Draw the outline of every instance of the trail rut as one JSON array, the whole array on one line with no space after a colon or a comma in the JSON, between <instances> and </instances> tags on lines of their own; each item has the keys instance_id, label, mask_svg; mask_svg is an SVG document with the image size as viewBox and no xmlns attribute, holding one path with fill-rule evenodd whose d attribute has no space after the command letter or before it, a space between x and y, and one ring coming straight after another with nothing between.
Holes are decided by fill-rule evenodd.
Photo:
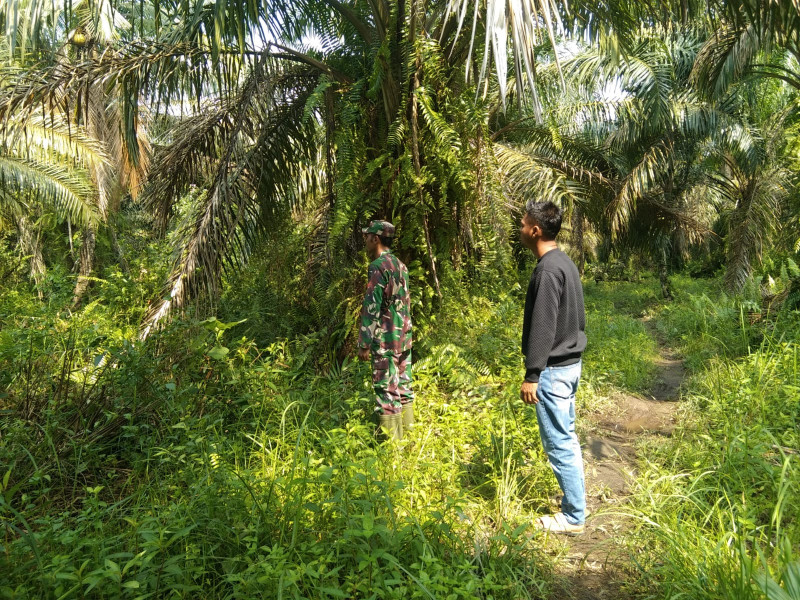
<instances>
[{"instance_id":1,"label":"trail rut","mask_svg":"<svg viewBox=\"0 0 800 600\"><path fill-rule=\"evenodd\" d=\"M646 395L618 393L611 398L615 407L614 413L597 417L588 435L584 434L581 440L585 464L588 517L584 535L573 538L551 535L546 540L547 551L559 554L560 588L554 597L581 600L625 599L629 597L622 586L630 558L621 544L622 535L631 527L631 523L616 510L628 501L631 482L635 476L639 460L637 448L644 439L656 439L670 436L675 425L675 413L681 385L685 378L685 369L678 355L660 343L656 365L658 373L655 383ZM646 322L648 329L658 339L650 324Z\"/></svg>"}]
</instances>

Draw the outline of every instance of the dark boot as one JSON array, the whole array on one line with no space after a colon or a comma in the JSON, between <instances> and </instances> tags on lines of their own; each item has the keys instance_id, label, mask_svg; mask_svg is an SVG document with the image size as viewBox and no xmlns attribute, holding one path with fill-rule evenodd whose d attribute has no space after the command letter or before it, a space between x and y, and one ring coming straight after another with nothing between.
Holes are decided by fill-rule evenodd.
<instances>
[{"instance_id":1,"label":"dark boot","mask_svg":"<svg viewBox=\"0 0 800 600\"><path fill-rule=\"evenodd\" d=\"M410 429L414 426L415 422L414 411L413 406L413 402L410 402L403 405L402 410L402 419L404 431Z\"/></svg>"},{"instance_id":2,"label":"dark boot","mask_svg":"<svg viewBox=\"0 0 800 600\"><path fill-rule=\"evenodd\" d=\"M391 438L397 441L402 440L403 434L403 416L400 412L396 414L378 414L378 420L379 424L378 429L378 437L383 440Z\"/></svg>"}]
</instances>

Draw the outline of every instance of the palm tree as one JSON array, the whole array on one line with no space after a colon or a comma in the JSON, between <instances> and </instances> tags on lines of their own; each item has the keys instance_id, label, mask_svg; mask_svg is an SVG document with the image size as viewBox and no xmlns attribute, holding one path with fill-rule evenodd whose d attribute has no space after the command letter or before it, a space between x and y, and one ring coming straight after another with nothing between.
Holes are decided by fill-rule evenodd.
<instances>
[{"instance_id":1,"label":"palm tree","mask_svg":"<svg viewBox=\"0 0 800 600\"><path fill-rule=\"evenodd\" d=\"M615 246L650 254L658 263L664 296L670 296L668 272L685 255L689 245L702 239L725 206L734 206L738 216L730 235L729 283L749 274L750 259L757 255L757 242L770 231L766 218L774 201L786 192L784 170L775 166L776 144L767 153L757 131L747 124L748 109L735 92L713 99L704 99L694 92L690 78L695 59L704 42L704 32L694 29L666 30L655 28L641 32L623 62L597 48L588 49L562 64L568 86L556 101L545 104L546 127L522 119L497 131L505 139L496 145L496 152L511 191L520 190L541 197L560 199L565 206L578 208L573 233L583 233L581 214L588 215L594 230L607 232ZM609 81L614 83L614 95L608 93Z\"/></svg>"},{"instance_id":2,"label":"palm tree","mask_svg":"<svg viewBox=\"0 0 800 600\"><path fill-rule=\"evenodd\" d=\"M760 258L765 243L774 240L781 227L784 201L788 198L790 191L790 174L781 155L786 116L794 109L791 105L781 113L761 132L753 127L726 132L726 137L734 141L723 146L722 165L712 176L712 184L725 202L723 218L727 226L727 261L725 275L725 286L732 292L740 292L752 272L753 263ZM755 140L757 152L743 154L737 140L741 135Z\"/></svg>"},{"instance_id":3,"label":"palm tree","mask_svg":"<svg viewBox=\"0 0 800 600\"><path fill-rule=\"evenodd\" d=\"M731 2L714 1L718 18L714 35L709 37L700 54L693 75L693 82L706 94L720 96L734 83L748 75L775 78L800 91L800 10L795 2L764 2L757 0L739 0Z\"/></svg>"},{"instance_id":4,"label":"palm tree","mask_svg":"<svg viewBox=\"0 0 800 600\"><path fill-rule=\"evenodd\" d=\"M127 146L136 152L134 124L143 99L163 115L164 108L178 104L196 114L181 121L174 147L165 148L152 181L150 201L163 221L173 213L171 207L191 184L210 187L198 200L203 206L191 234L183 235L168 289L169 299L150 315L156 320L200 291L216 291L222 263L233 264L246 256L272 207L289 205L300 195L283 183L299 172L324 174L312 179L325 193L330 214L324 217L327 238L343 240L352 235L354 222L372 216L393 217L405 223L403 243L411 255L425 255L432 284L438 290L437 255L444 253L455 260L475 247L475 199L487 206L485 177L489 143L482 104L448 103L448 97L466 98L473 92L455 74L464 67L471 71L471 56L484 48L459 34L459 22L469 13L475 26L485 29L485 50L501 57L507 22L518 47L546 38L553 42L561 29L557 21L568 13L545 2L524 3L524 23L514 3L424 5L418 0L355 2L271 2L267 10L257 2L115 4L111 23L121 14L131 26L121 33L126 45L106 43L104 54L83 51L81 64L61 64L41 74L39 82L25 82L2 103L5 107L50 105L54 96L79 98L99 80L112 89L127 90L119 99ZM606 36L588 23L604 14L625 19L629 7L599 11L600 3L584 2L569 14L579 31ZM288 136L275 137L277 130L249 127L250 111L256 105L265 114L297 119ZM268 139L279 161L259 163L261 179L277 182L269 191L251 183L251 162ZM95 15L76 24L92 41L104 17ZM314 32L324 41L321 52L302 49L303 33ZM532 53L526 52L515 65L533 81ZM309 147L314 122L325 143ZM20 29L6 11L6 27L12 34ZM474 194L467 186L472 171L478 172ZM31 14L40 9L40 0L27 0ZM236 207L236 216L220 216L227 207ZM52 16L53 31L59 32L59 19ZM321 154L308 154L312 147L323 148ZM495 61L500 74L506 61ZM205 259L191 258L198 251Z\"/></svg>"},{"instance_id":5,"label":"palm tree","mask_svg":"<svg viewBox=\"0 0 800 600\"><path fill-rule=\"evenodd\" d=\"M709 199L696 193L697 189L707 189L708 179L705 158L721 140L721 133L742 123L737 106L728 99L704 100L695 93L688 79L695 59L703 43L703 31L692 29L668 31L657 28L642 34L633 50L618 68L602 55L592 52L576 58L570 66L582 81L601 75L601 80L617 76L624 97L615 108L615 117L611 122L591 121L600 124L600 134L620 177L614 200L607 208L612 237L631 247L654 251L665 297L670 295L668 276L670 265L680 261L688 246L710 230L712 212L708 211ZM753 139L742 135L736 140L740 152L746 155L755 152Z\"/></svg>"},{"instance_id":6,"label":"palm tree","mask_svg":"<svg viewBox=\"0 0 800 600\"><path fill-rule=\"evenodd\" d=\"M618 63L618 57L597 47L588 48L563 63L567 90L550 101L546 115L550 126L516 127L510 134L516 159L509 161L509 147L499 145L500 156L513 182L534 181L529 188L541 197L561 198L575 216L573 234L583 234L583 214L589 217L594 230L607 234L618 250L625 247L650 254L659 265L665 297L670 295L666 271L674 254L682 251L680 244L704 228L692 215L691 191L703 178L697 159L719 116L715 108L694 98L686 83L692 60L701 42L689 32L668 34L659 27L640 33L626 57ZM608 88L611 83L615 89L613 95Z\"/></svg>"},{"instance_id":7,"label":"palm tree","mask_svg":"<svg viewBox=\"0 0 800 600\"><path fill-rule=\"evenodd\" d=\"M740 129L727 129L728 136L744 135L753 140L756 151L744 155L735 149L724 149L722 167L714 178L714 186L732 208L726 212L729 234L727 239L728 257L725 280L729 291L739 291L750 274L753 260L760 256L761 247L780 227L780 207L790 188L783 150L783 135L786 125L797 113L797 94L800 89L800 12L795 4L787 2L758 2L754 0L740 0L736 2L717 2L717 30L706 42L698 56L692 75L692 81L706 97L726 95L748 104L747 111L753 124L745 122Z\"/></svg>"},{"instance_id":8,"label":"palm tree","mask_svg":"<svg viewBox=\"0 0 800 600\"><path fill-rule=\"evenodd\" d=\"M734 118L719 104L694 95L686 81L702 37L668 32L666 43L636 37L631 23L638 3L577 3L567 7L547 2L433 3L425 6L418 0L359 2L322 0L271 3L266 13L258 2L118 4L114 8L131 25L99 52L81 51L79 61L63 61L21 80L0 99L0 109L28 112L41 105L64 114L88 110L87 92L101 84L115 94L124 147L136 158L143 106L148 106L155 120L170 127L160 142L144 196L163 230L175 225L176 204L189 193L190 213L182 215L172 271L162 301L156 302L144 328L145 333L173 310L200 296L215 297L224 270L240 266L262 237L295 206L319 212L314 273L352 263L359 222L379 215L402 223L401 250L425 265L432 288L438 289L440 258L458 262L481 247L481 215L495 207L490 132L504 129L506 62L496 60L496 81L474 66L472 56L501 56L509 31L517 52L513 69L516 97L523 100L534 78L547 89L528 106L527 139L499 136L498 156L519 181L537 172L573 206L577 231L583 211L622 244L658 246L664 273L686 237L703 229L692 213L703 172L697 165L715 131ZM565 116L545 126L547 95L565 87L567 78L589 87L617 78L622 82L625 97L614 105L588 101L576 112L579 128L566 126ZM536 63L536 50L551 50L560 37L588 33L603 46L565 65ZM319 50L304 47L305 33L314 33L322 41ZM97 18L77 22L91 37ZM472 36L459 35L464 22L472 20ZM605 51L619 42L630 56ZM683 18L696 8L694 2L682 2ZM661 3L663 19L675 14L669 3ZM492 104L488 90L497 87L500 103ZM537 167L521 160L522 155L537 157Z\"/></svg>"},{"instance_id":9,"label":"palm tree","mask_svg":"<svg viewBox=\"0 0 800 600\"><path fill-rule=\"evenodd\" d=\"M66 219L81 226L92 227L101 219L96 207L97 190L91 175L91 170L104 168L109 160L102 145L79 127L70 127L58 117L46 122L41 117L27 118L22 122L12 115L0 135L0 214L16 225L20 247L23 254L30 257L30 273L37 285L41 284L45 270L41 244L41 232L35 223L42 211L49 211L61 219Z\"/></svg>"},{"instance_id":10,"label":"palm tree","mask_svg":"<svg viewBox=\"0 0 800 600\"><path fill-rule=\"evenodd\" d=\"M82 165L91 184L82 188L80 201L92 201L98 220L78 219L76 223L82 232L82 242L77 265L78 273L73 302L77 303L87 288L94 261L95 236L99 222L106 222L118 209L123 193L136 194L147 163L148 143L139 124L140 119L134 119L135 137L126 139L123 135L121 106L113 97L121 92L95 81L86 83L82 88L66 88L57 84L48 87L47 96L50 106L35 106L31 102L9 103L2 132L9 139L19 139L29 134L42 135L50 128L51 134L69 140L61 144L67 148L61 159L69 158L71 138L85 150L73 150L79 160L84 156L87 142L102 155L102 160L92 160ZM24 69L26 44L36 41L38 54L46 56L52 71L69 70L95 55L101 47L106 46L119 38L118 30L129 24L109 3L78 2L65 22L75 25L66 42L54 38L42 39L45 32L42 23L60 23L64 17L52 4L37 19L33 10L35 3L24 3L17 7L24 16L15 23L24 34L20 36L23 55L11 70L1 93L5 99L19 97L42 83ZM4 58L13 64L15 36L10 36L2 50ZM116 247L116 239L111 228L112 241Z\"/></svg>"},{"instance_id":11,"label":"palm tree","mask_svg":"<svg viewBox=\"0 0 800 600\"><path fill-rule=\"evenodd\" d=\"M223 264L230 266L245 258L260 234L268 229L270 216L323 188L327 197L329 235L352 236L352 223L370 216L387 216L406 220L404 244L413 250L422 246L437 286L435 225L447 223L452 212L463 228L469 222L458 196L430 183L440 177L446 187L464 188L464 176L446 174L450 169L462 169L467 151L453 153L458 135L443 116L436 87L446 90L449 66L424 32L425 23L417 1L393 7L385 2L368 5L332 3L279 6L274 19L301 24L279 41L253 42L253 35L242 35L237 23L260 28L257 13L236 13L237 6L206 5L187 11L185 5L163 6L170 14L155 41L132 43L101 55L85 54L81 64L60 63L39 76L37 81L20 81L1 104L19 110L52 105L52 98L78 98L98 80L110 88L136 91L119 99L125 125L136 120L142 96L155 108L177 102L195 114L178 121L178 128L161 150L147 188L148 201L163 224L171 217L175 203L193 184L207 189L197 198L196 219L183 231L168 289L169 299L153 308L152 323L200 292L216 293ZM296 47L306 26L333 40L319 53L303 52ZM424 143L438 144L443 151L426 153ZM300 175L310 185L301 191L295 184ZM187 108L183 102L193 90L194 101ZM440 201L455 198L455 210ZM481 124L472 120L463 126L474 129ZM126 137L136 139L135 132L126 127ZM62 102L55 105L65 112L70 108ZM413 208L406 199L410 196L418 201Z\"/></svg>"},{"instance_id":12,"label":"palm tree","mask_svg":"<svg viewBox=\"0 0 800 600\"><path fill-rule=\"evenodd\" d=\"M602 220L602 208L612 201L617 174L600 146L580 132L570 132L567 125L538 126L532 123L526 126L515 125L513 135L499 135L493 147L507 194L515 205L523 205L529 199L550 199L565 208L569 227L569 247L581 272L585 269L586 243L591 233L585 226L586 216L596 227Z\"/></svg>"}]
</instances>

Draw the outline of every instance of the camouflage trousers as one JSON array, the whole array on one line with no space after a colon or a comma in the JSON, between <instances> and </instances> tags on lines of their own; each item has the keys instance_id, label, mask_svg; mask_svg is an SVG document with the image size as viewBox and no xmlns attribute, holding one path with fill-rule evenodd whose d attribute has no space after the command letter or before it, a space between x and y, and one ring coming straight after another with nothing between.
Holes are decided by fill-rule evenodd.
<instances>
[{"instance_id":1,"label":"camouflage trousers","mask_svg":"<svg viewBox=\"0 0 800 600\"><path fill-rule=\"evenodd\" d=\"M414 394L411 388L411 350L400 353L372 354L372 366L373 388L376 395L376 412L384 414L397 414L401 412L404 405L414 401Z\"/></svg>"}]
</instances>

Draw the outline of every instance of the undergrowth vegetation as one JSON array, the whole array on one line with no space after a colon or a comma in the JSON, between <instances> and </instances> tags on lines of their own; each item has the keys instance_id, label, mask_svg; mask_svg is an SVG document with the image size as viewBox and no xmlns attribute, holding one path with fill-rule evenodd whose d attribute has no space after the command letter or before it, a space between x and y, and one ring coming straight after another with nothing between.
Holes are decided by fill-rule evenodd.
<instances>
[{"instance_id":1,"label":"undergrowth vegetation","mask_svg":"<svg viewBox=\"0 0 800 600\"><path fill-rule=\"evenodd\" d=\"M421 319L414 362L418 424L400 444L375 442L368 365L331 351L334 327L286 337L283 325L260 313L278 297L249 302L258 280L226 293L223 318L177 320L142 343L137 341L137 303L158 281L144 259L125 273L112 269L98 281L94 301L73 312L57 311L58 295L47 306L23 288L10 290L0 301L0 390L0 520L4 529L0 547L0 596L8 598L202 597L215 598L549 598L560 593L552 558L529 524L559 493L540 446L534 413L519 402L522 287L485 284L480 291L451 283L440 310ZM754 320L750 299L727 297L709 281L675 278L675 303L660 301L658 280L646 277L634 282L586 282L585 290L589 339L577 409L583 416L612 411L615 392L645 392L655 381L656 336L685 354L692 375L685 387L680 426L671 439L647 452L632 508L641 525L633 535L638 571L631 589L651 598L790 598L797 576L798 508L798 408L800 401L796 311L774 311ZM299 306L293 319L312 319L309 307ZM590 418L581 418L579 435L591 430Z\"/></svg>"},{"instance_id":2,"label":"undergrowth vegetation","mask_svg":"<svg viewBox=\"0 0 800 600\"><path fill-rule=\"evenodd\" d=\"M137 343L136 314L126 313L125 303L152 283L146 263L131 265L137 277L113 271L98 283L95 300L74 312L59 312L19 290L2 296L0 360L3 375L0 514L5 532L0 546L1 596L11 598L50 597L249 597L546 598L552 589L551 563L529 525L534 515L547 509L558 488L539 446L534 414L518 401L522 288L486 287L482 296L454 285L439 313L422 319L414 356L418 425L400 445L375 443L369 366L328 354L329 330L279 338L280 327L241 320L269 317L235 309L258 307L231 294L225 321L215 319L178 321ZM615 310L612 289L599 286L587 290L590 327L598 331L586 356L586 377L579 401L587 409L612 385L644 386L651 347L638 321Z\"/></svg>"},{"instance_id":3,"label":"undergrowth vegetation","mask_svg":"<svg viewBox=\"0 0 800 600\"><path fill-rule=\"evenodd\" d=\"M637 557L643 589L652 590L649 597L668 598L787 600L800 596L800 516L796 499L800 490L800 474L797 463L800 444L800 314L790 310L771 310L752 318L752 299L730 297L706 282L680 279L676 302L656 311L660 331L684 353L693 374L685 386L679 426L669 442L654 449L638 483L635 514L641 521L639 546L647 549Z\"/></svg>"},{"instance_id":4,"label":"undergrowth vegetation","mask_svg":"<svg viewBox=\"0 0 800 600\"><path fill-rule=\"evenodd\" d=\"M530 523L557 502L558 487L541 449L534 409L521 404L521 314L532 258L517 232L528 201L550 200L565 210L559 243L584 274L588 340L577 404L581 439L621 424L629 394L648 394L659 386L659 345L680 351L689 370L675 434L608 459L628 468L635 453L643 459L621 529L631 548L631 592L650 598L800 599L798 476L800 249L800 1L731 0L647 2L282 0L88 1L0 0L0 340L0 598L423 598L501 600L565 597L559 562ZM394 222L393 252L408 267L418 425L399 443L376 441L370 366L353 360L368 263L362 231L373 218ZM614 493L627 488L617 468Z\"/></svg>"}]
</instances>

